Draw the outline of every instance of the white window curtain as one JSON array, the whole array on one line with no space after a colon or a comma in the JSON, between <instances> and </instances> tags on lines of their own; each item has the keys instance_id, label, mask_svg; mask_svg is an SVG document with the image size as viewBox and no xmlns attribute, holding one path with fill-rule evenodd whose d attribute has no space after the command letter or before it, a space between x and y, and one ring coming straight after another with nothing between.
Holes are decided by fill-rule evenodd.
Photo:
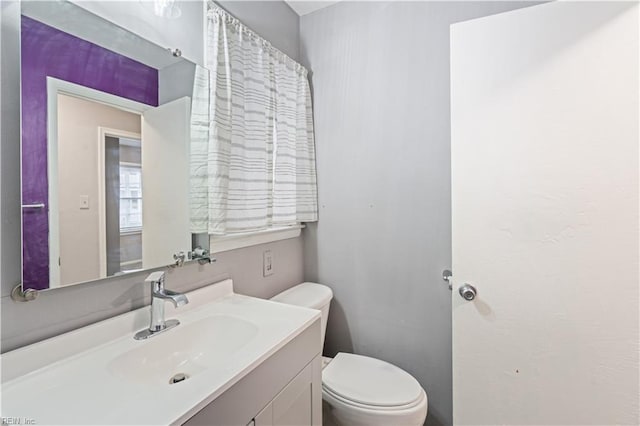
<instances>
[{"instance_id":1,"label":"white window curtain","mask_svg":"<svg viewBox=\"0 0 640 426\"><path fill-rule=\"evenodd\" d=\"M192 122L191 177L191 232L217 235L251 232L318 220L314 139L310 91L306 69L276 49L223 10L209 3L207 37L207 69L197 68L194 88Z\"/></svg>"}]
</instances>

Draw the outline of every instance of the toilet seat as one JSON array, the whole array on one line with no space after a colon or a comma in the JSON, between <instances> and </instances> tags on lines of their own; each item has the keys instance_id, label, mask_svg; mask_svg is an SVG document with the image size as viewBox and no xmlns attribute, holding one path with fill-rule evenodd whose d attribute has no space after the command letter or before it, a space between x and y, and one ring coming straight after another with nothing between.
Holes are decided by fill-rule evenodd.
<instances>
[{"instance_id":1,"label":"toilet seat","mask_svg":"<svg viewBox=\"0 0 640 426\"><path fill-rule=\"evenodd\" d=\"M422 392L415 401L409 404L400 406L379 406L363 404L345 398L332 392L331 390L323 386L322 390L324 397L328 396L335 401L338 401L346 406L372 411L381 412L392 412L408 410L414 408L423 403L423 397Z\"/></svg>"},{"instance_id":2,"label":"toilet seat","mask_svg":"<svg viewBox=\"0 0 640 426\"><path fill-rule=\"evenodd\" d=\"M351 406L369 410L391 411L396 410L406 410L420 404L425 397L424 391L416 379L403 370L387 362L373 358L359 355L344 353L338 353L334 359L323 369L323 392L344 404Z\"/></svg>"},{"instance_id":3,"label":"toilet seat","mask_svg":"<svg viewBox=\"0 0 640 426\"><path fill-rule=\"evenodd\" d=\"M426 393L415 379L405 371L393 365L377 359L353 354L339 353L334 359L329 361L324 368L322 389L323 405L323 413L328 425L371 426L423 426L428 410L428 401Z\"/></svg>"}]
</instances>

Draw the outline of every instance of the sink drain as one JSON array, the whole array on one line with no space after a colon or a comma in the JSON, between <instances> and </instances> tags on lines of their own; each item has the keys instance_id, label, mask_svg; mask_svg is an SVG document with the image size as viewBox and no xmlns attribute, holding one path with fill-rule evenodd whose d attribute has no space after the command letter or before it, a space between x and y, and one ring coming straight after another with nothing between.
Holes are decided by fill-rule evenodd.
<instances>
[{"instance_id":1,"label":"sink drain","mask_svg":"<svg viewBox=\"0 0 640 426\"><path fill-rule=\"evenodd\" d=\"M190 377L186 374L182 373L178 373L169 379L169 384L173 384L178 383L184 381Z\"/></svg>"}]
</instances>

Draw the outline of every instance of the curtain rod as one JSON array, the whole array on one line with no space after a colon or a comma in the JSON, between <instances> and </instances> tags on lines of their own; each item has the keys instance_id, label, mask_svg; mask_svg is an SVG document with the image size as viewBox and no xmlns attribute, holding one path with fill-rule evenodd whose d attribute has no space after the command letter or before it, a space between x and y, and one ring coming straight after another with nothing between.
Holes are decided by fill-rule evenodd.
<instances>
[{"instance_id":1,"label":"curtain rod","mask_svg":"<svg viewBox=\"0 0 640 426\"><path fill-rule=\"evenodd\" d=\"M207 14L212 13L216 13L231 22L241 27L242 31L258 41L263 45L263 47L273 52L280 57L285 64L289 63L297 72L302 72L305 76L308 75L308 69L276 47L270 42L258 34L250 28L239 19L230 13L213 0L207 0Z\"/></svg>"}]
</instances>

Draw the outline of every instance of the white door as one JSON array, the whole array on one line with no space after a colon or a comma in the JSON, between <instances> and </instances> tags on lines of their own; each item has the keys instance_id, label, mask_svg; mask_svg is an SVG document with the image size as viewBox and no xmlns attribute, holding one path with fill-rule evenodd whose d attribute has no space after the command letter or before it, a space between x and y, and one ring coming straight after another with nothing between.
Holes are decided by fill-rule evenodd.
<instances>
[{"instance_id":1,"label":"white door","mask_svg":"<svg viewBox=\"0 0 640 426\"><path fill-rule=\"evenodd\" d=\"M451 26L453 245L453 399L455 424L518 425L639 424L639 238L638 25L639 3L554 2ZM457 289L466 282L476 287L477 297L469 303L460 296Z\"/></svg>"},{"instance_id":2,"label":"white door","mask_svg":"<svg viewBox=\"0 0 640 426\"><path fill-rule=\"evenodd\" d=\"M172 255L181 251L188 252L191 247L191 237L189 231L189 180L190 98L185 97L143 112L142 125L142 188L143 198L142 202L143 214L142 251L144 268L155 267L172 263Z\"/></svg>"}]
</instances>

